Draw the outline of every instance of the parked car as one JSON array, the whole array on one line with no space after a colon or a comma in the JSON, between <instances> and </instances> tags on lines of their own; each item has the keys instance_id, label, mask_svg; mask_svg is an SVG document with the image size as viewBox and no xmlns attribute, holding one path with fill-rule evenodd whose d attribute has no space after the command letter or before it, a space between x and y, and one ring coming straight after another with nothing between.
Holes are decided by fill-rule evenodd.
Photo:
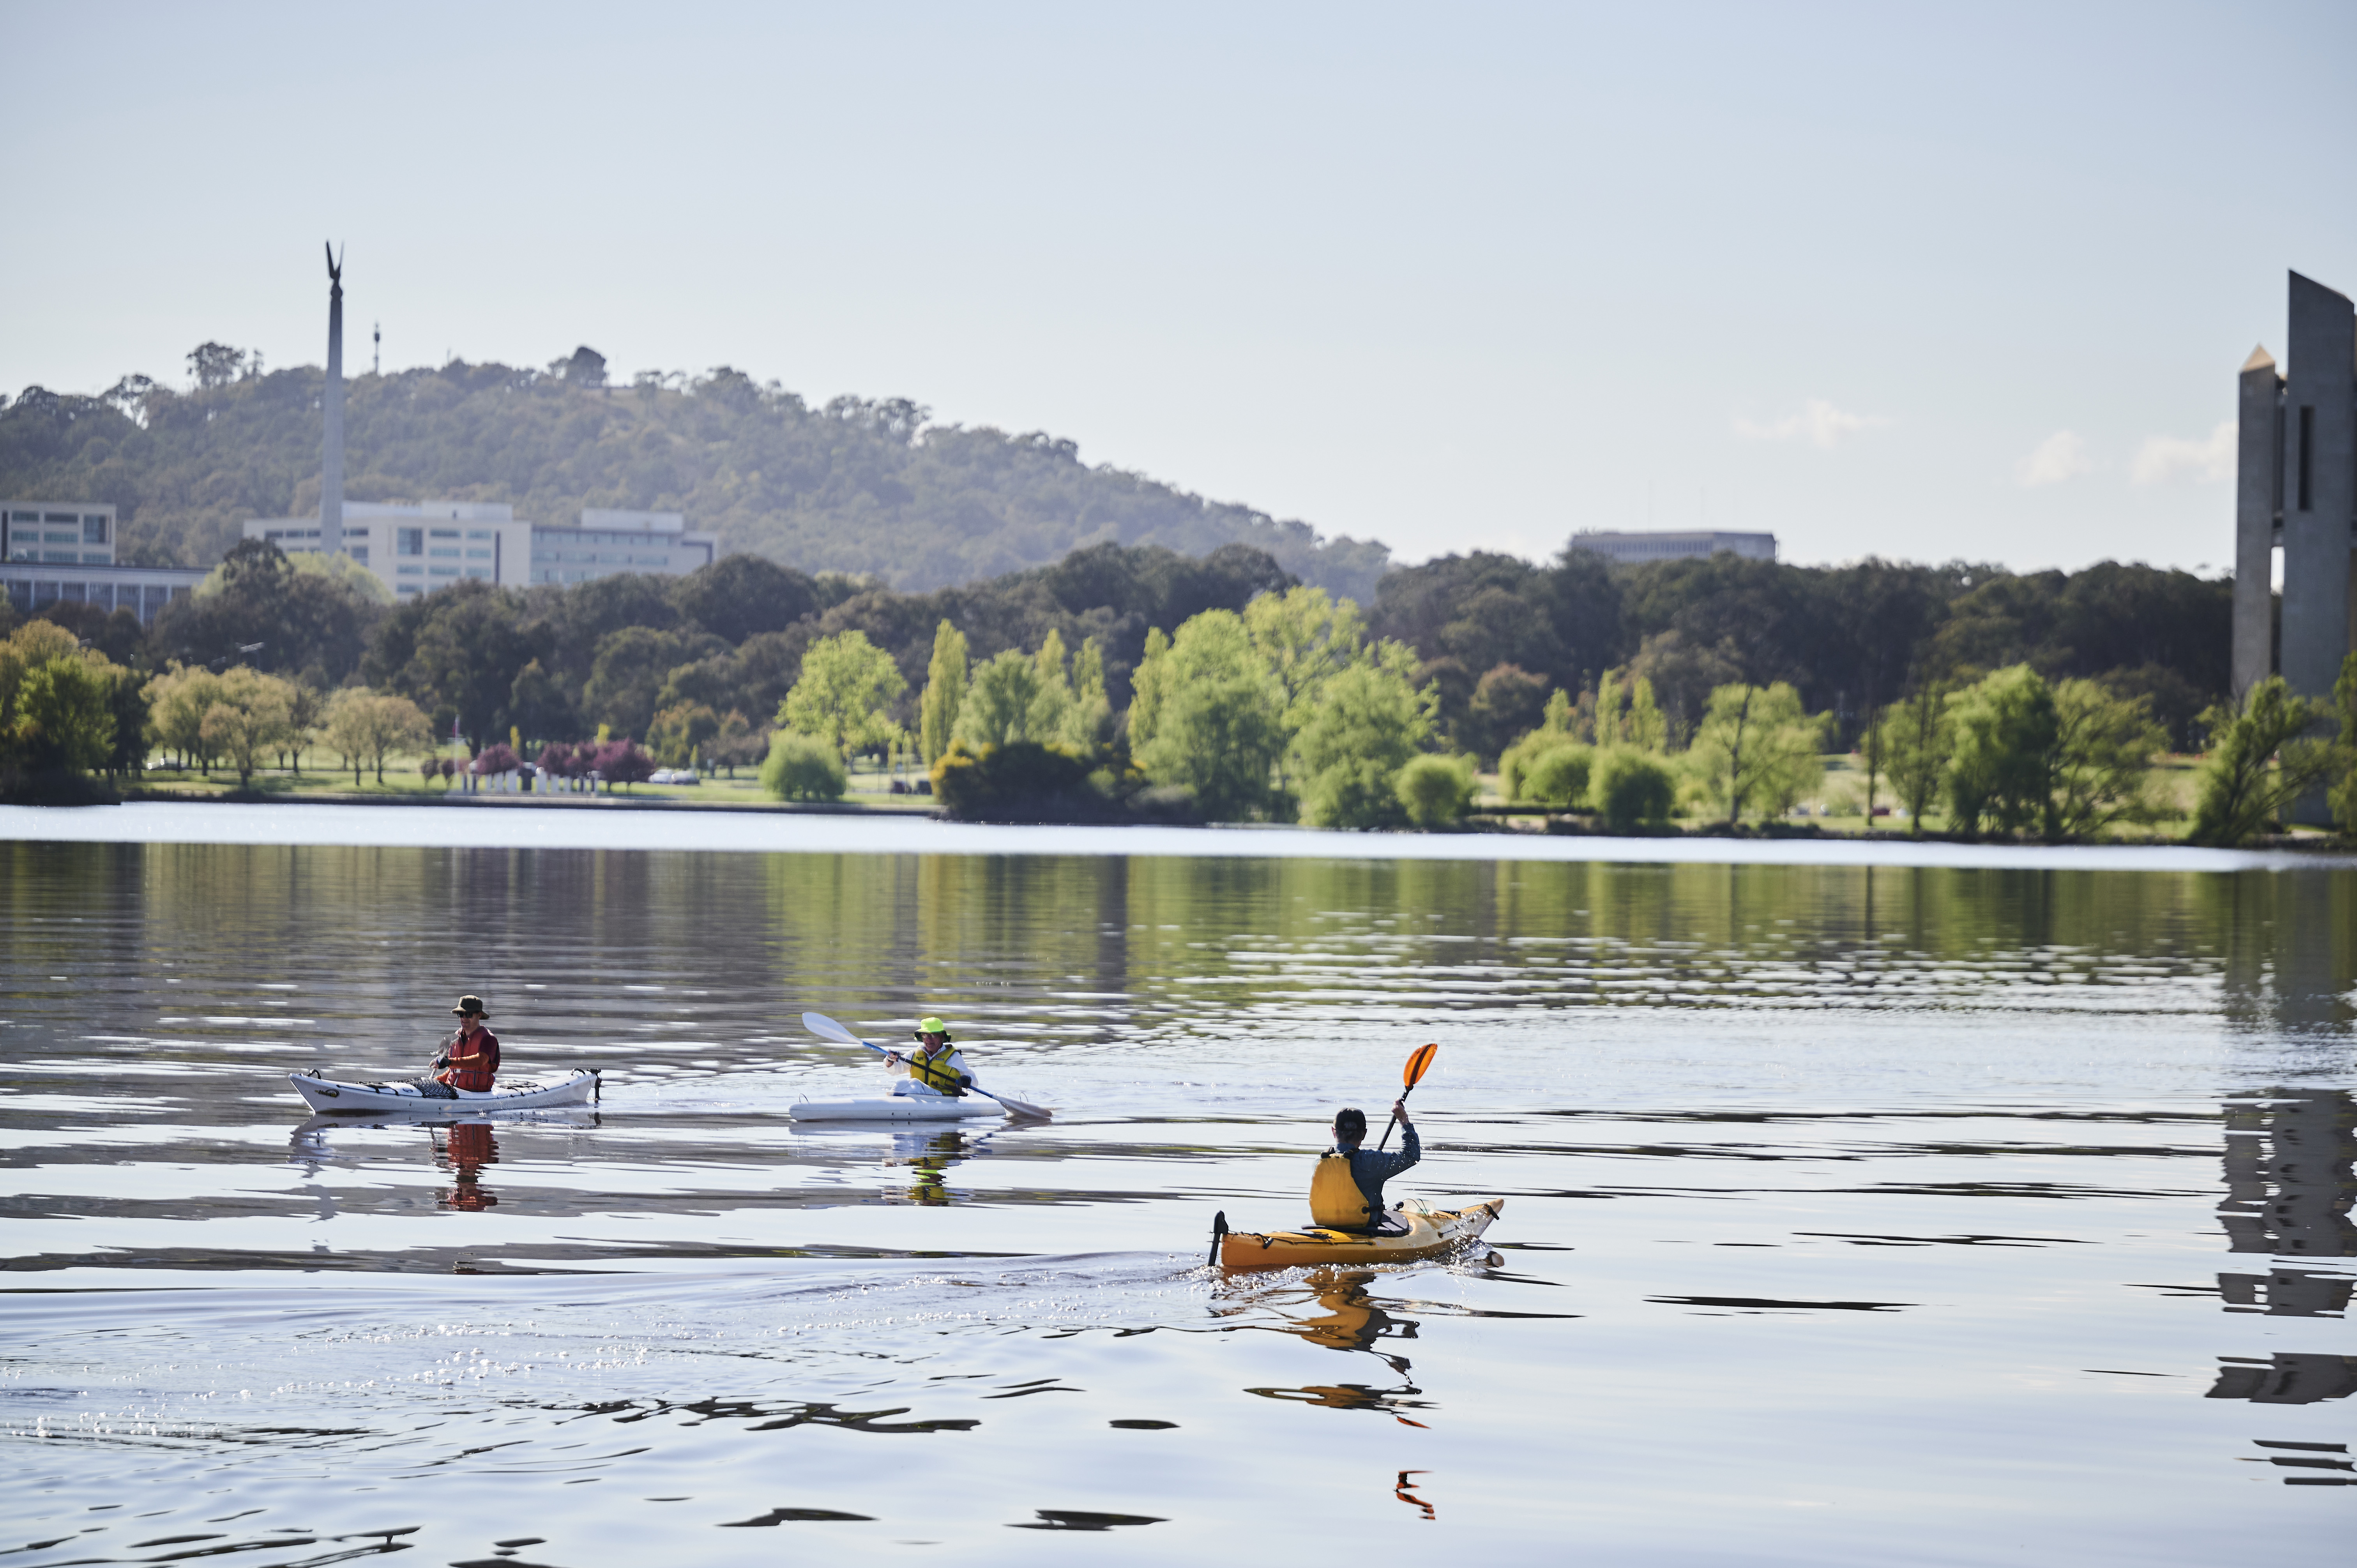
<instances>
[{"instance_id":1,"label":"parked car","mask_svg":"<svg viewBox=\"0 0 2357 1568\"><path fill-rule=\"evenodd\" d=\"M700 785L700 778L693 768L658 768L651 773L648 781L653 784L678 785Z\"/></svg>"}]
</instances>

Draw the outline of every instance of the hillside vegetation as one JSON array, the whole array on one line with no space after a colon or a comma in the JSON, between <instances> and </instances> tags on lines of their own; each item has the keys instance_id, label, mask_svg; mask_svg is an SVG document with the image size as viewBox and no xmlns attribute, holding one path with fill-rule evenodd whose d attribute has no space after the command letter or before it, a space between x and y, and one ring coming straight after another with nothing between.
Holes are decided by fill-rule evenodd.
<instances>
[{"instance_id":1,"label":"hillside vegetation","mask_svg":"<svg viewBox=\"0 0 2357 1568\"><path fill-rule=\"evenodd\" d=\"M1046 564L1090 543L1157 544L1193 556L1235 542L1264 551L1290 574L1339 594L1370 599L1389 555L1380 542L1320 538L1306 524L1208 499L1132 472L1083 463L1071 440L931 423L930 410L906 400L841 397L814 409L799 395L723 366L702 379L642 377L629 387L607 384L602 360L587 349L544 371L468 363L350 379L347 392L347 499L353 500L465 499L511 503L523 519L569 523L587 507L679 511L724 543L812 573L869 574L899 590L931 590ZM311 514L317 509L324 371L309 366L259 374L241 352L209 343L189 357L198 385L185 393L135 375L97 398L30 388L0 410L0 494L110 501L121 509L124 560L207 566L221 559L247 518Z\"/></svg>"}]
</instances>

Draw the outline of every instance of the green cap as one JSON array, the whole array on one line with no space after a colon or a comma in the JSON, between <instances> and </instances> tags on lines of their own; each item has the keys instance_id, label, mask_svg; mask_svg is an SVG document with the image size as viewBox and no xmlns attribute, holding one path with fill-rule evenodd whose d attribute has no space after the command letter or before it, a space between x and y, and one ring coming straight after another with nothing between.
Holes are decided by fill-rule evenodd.
<instances>
[{"instance_id":1,"label":"green cap","mask_svg":"<svg viewBox=\"0 0 2357 1568\"><path fill-rule=\"evenodd\" d=\"M920 1020L916 1031L917 1035L934 1034L947 1035L948 1031L945 1022L938 1016L929 1015Z\"/></svg>"}]
</instances>

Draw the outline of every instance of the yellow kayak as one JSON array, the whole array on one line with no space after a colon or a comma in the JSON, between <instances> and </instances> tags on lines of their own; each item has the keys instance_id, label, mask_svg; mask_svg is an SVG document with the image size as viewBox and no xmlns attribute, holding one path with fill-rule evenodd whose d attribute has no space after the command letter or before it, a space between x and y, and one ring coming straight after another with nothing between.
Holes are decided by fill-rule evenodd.
<instances>
[{"instance_id":1,"label":"yellow kayak","mask_svg":"<svg viewBox=\"0 0 2357 1568\"><path fill-rule=\"evenodd\" d=\"M1502 1208L1504 1199L1495 1198L1457 1210L1435 1209L1416 1199L1405 1200L1389 1210L1391 1219L1406 1226L1400 1234L1369 1234L1324 1228L1263 1233L1225 1230L1223 1215L1216 1224L1219 1264L1231 1269L1275 1268L1329 1264L1351 1265L1408 1261L1431 1256L1480 1237Z\"/></svg>"}]
</instances>

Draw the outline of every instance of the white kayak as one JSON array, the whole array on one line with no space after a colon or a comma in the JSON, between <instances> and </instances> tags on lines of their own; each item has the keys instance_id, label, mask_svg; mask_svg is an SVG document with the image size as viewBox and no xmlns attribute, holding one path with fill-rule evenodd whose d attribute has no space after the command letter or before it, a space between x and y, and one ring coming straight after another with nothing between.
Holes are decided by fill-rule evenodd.
<instances>
[{"instance_id":1,"label":"white kayak","mask_svg":"<svg viewBox=\"0 0 2357 1568\"><path fill-rule=\"evenodd\" d=\"M997 1103L979 1096L963 1097L909 1095L839 1101L801 1101L788 1107L789 1118L795 1121L852 1121L901 1122L935 1122L1006 1114Z\"/></svg>"},{"instance_id":2,"label":"white kayak","mask_svg":"<svg viewBox=\"0 0 2357 1568\"><path fill-rule=\"evenodd\" d=\"M289 1073L290 1082L313 1111L327 1114L380 1114L399 1112L478 1115L489 1112L587 1105L598 1099L599 1077L596 1069L583 1069L551 1083L517 1079L484 1092L457 1090L454 1098L425 1095L415 1081L364 1083L341 1082L302 1072Z\"/></svg>"}]
</instances>

